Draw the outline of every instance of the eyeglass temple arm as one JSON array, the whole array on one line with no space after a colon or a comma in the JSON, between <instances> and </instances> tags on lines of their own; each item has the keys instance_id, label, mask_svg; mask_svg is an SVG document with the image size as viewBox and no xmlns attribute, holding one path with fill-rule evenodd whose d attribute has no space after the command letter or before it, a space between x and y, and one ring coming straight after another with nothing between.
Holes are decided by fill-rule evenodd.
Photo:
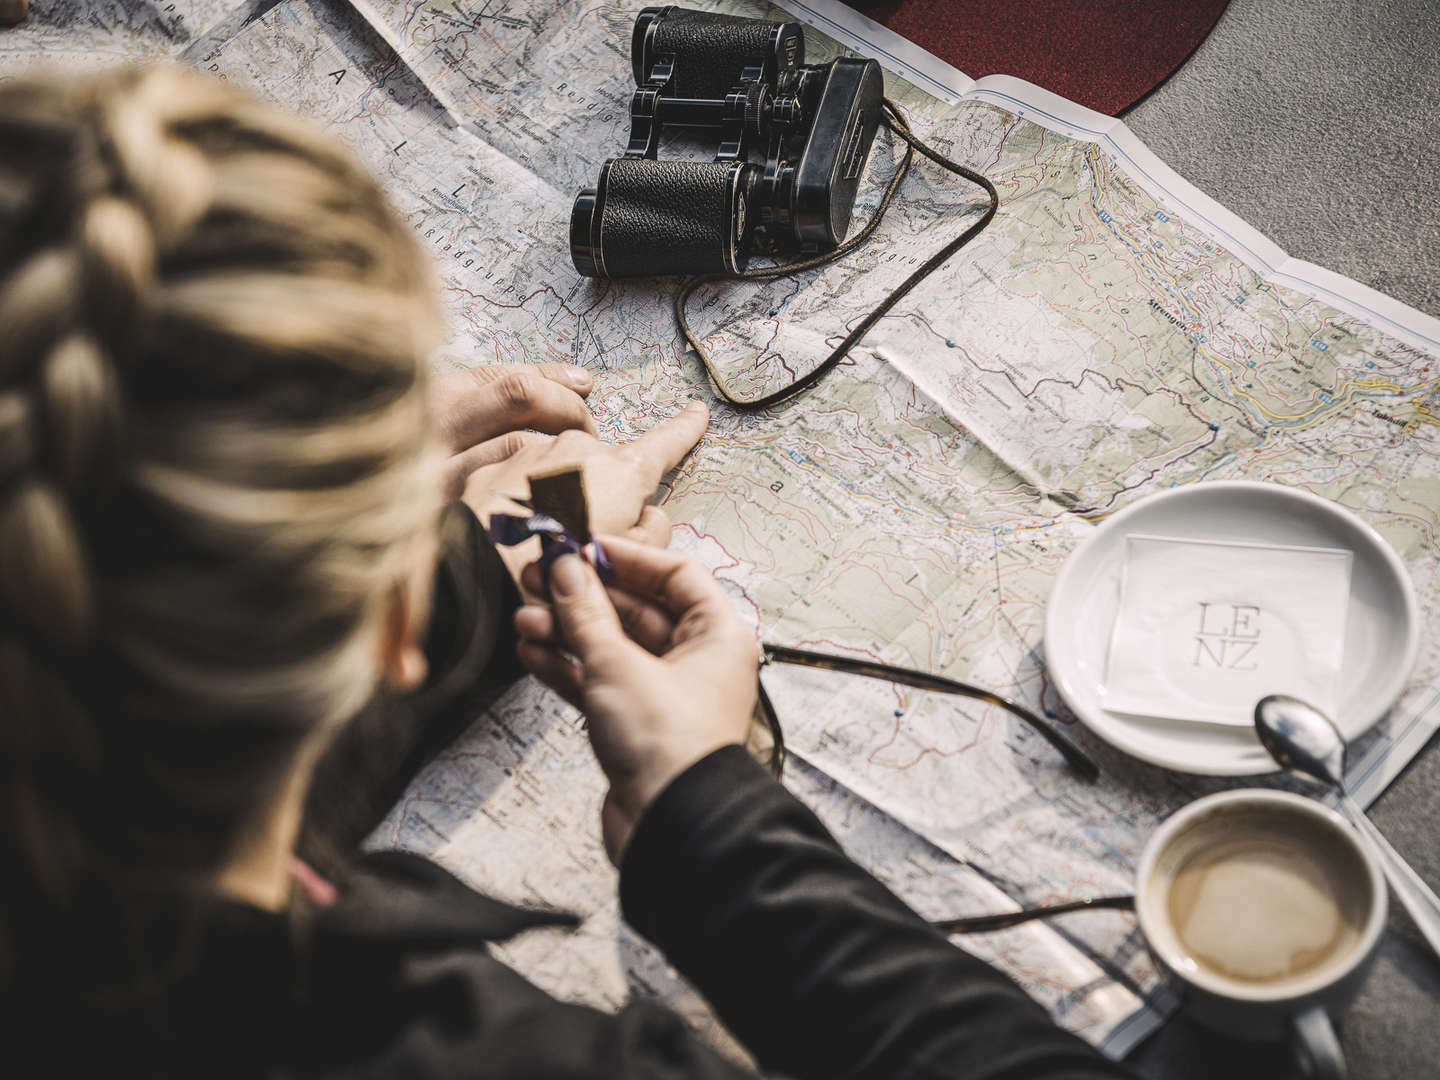
<instances>
[{"instance_id":1,"label":"eyeglass temple arm","mask_svg":"<svg viewBox=\"0 0 1440 1080\"><path fill-rule=\"evenodd\" d=\"M758 703L772 738L772 745L768 767L777 780L782 777L787 754L783 730L780 724L777 712L762 681L757 679Z\"/></svg>"},{"instance_id":2,"label":"eyeglass temple arm","mask_svg":"<svg viewBox=\"0 0 1440 1080\"><path fill-rule=\"evenodd\" d=\"M1097 780L1101 774L1098 765L1082 751L1026 707L995 693L973 685L935 675L876 662L808 651L781 645L763 644L764 660L845 673L857 674L926 690L959 695L987 702L1005 709L1022 720L1050 743L1083 778L1092 781Z\"/></svg>"},{"instance_id":3,"label":"eyeglass temple arm","mask_svg":"<svg viewBox=\"0 0 1440 1080\"><path fill-rule=\"evenodd\" d=\"M1029 921L1084 910L1112 909L1129 910L1134 908L1135 898L1129 895L1119 895L1084 899L1048 906L1032 907L1009 913L955 918L933 921L931 925L945 934L962 934L988 932L1008 928Z\"/></svg>"}]
</instances>

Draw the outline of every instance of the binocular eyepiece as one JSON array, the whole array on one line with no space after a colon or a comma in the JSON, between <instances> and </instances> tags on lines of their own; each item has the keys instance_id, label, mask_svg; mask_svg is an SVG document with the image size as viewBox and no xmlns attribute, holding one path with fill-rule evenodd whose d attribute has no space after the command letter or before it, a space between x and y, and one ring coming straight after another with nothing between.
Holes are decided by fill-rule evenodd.
<instances>
[{"instance_id":1,"label":"binocular eyepiece","mask_svg":"<svg viewBox=\"0 0 1440 1080\"><path fill-rule=\"evenodd\" d=\"M668 7L651 7L638 14L632 38L632 65L637 87L631 103L631 135L624 155L605 162L596 187L580 192L572 210L570 238L573 263L582 275L608 278L740 271L752 251L820 251L834 249L847 234L857 189L880 120L884 82L877 62L843 57L823 65L805 66L803 28L796 22L769 22ZM658 161L660 132L666 126L719 132L719 147L713 161Z\"/></svg>"}]
</instances>

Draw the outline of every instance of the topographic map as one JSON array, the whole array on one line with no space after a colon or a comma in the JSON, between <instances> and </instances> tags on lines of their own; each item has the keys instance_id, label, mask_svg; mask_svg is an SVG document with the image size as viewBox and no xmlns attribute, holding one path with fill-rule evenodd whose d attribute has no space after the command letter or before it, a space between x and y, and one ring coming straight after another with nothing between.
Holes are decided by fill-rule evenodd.
<instances>
[{"instance_id":1,"label":"topographic map","mask_svg":"<svg viewBox=\"0 0 1440 1080\"><path fill-rule=\"evenodd\" d=\"M767 673L794 758L787 779L855 856L927 916L982 913L1073 897L1128 892L1138 850L1161 817L1223 783L1170 773L1116 753L1081 730L1047 679L1041 644L1046 595L1063 560L1099 521L1151 492L1217 478L1269 480L1310 490L1358 513L1402 555L1421 599L1423 648L1406 695L1351 754L1366 799L1375 797L1440 723L1440 563L1435 549L1440 487L1440 323L1350 282L1293 260L1163 167L1121 125L1012 79L969 80L832 2L786 5L805 22L811 63L844 48L881 59L888 89L923 138L994 180L1002 201L995 223L901 303L813 391L757 415L716 407L710 434L661 492L681 546L707 562L767 640L854 654L976 681L1042 710L1101 761L1104 779L1085 783L1034 733L998 709L822 672ZM571 200L623 146L628 129L630 29L637 9L589 0L310 0L149 3L38 0L28 25L0 34L0 77L38 63L169 56L245 85L313 117L346 140L379 176L436 258L455 333L440 365L561 360L585 364L597 377L592 404L607 438L625 440L707 389L703 371L674 328L669 283L600 283L577 276L565 245ZM603 785L573 710L523 682L422 775L371 842L425 852L487 892L585 914L581 930L534 932L503 948L505 959L559 996L612 1007L634 992L661 997L722 1044L729 1040L697 996L620 921L597 827ZM978 195L950 175L918 162L875 240L848 260L799 278L701 291L691 317L732 380L752 388L779 385L825 355L864 314L979 211ZM1130 916L1097 912L963 941L1018 979L1062 1023L1118 1055L1164 1014L1166 1000ZM856 216L871 212L896 157L882 133ZM694 6L774 18L769 6L726 2Z\"/></svg>"}]
</instances>

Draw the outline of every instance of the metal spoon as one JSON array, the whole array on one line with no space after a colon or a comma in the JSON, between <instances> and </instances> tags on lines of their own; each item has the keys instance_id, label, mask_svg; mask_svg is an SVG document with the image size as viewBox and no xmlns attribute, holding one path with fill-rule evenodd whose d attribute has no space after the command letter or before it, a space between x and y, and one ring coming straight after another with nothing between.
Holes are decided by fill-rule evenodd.
<instances>
[{"instance_id":1,"label":"metal spoon","mask_svg":"<svg viewBox=\"0 0 1440 1080\"><path fill-rule=\"evenodd\" d=\"M1395 895L1399 898L1432 948L1440 956L1440 900L1371 822L1363 809L1347 792L1344 783L1345 741L1327 715L1300 700L1286 695L1271 695L1260 700L1255 707L1254 722L1261 744L1282 767L1306 774L1338 790L1341 810L1365 840L1369 842Z\"/></svg>"}]
</instances>

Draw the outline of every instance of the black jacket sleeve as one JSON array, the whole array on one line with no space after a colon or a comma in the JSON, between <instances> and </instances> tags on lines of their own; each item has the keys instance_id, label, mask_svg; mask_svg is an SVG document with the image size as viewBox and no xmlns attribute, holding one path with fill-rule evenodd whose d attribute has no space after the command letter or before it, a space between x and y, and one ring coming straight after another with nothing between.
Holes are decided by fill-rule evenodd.
<instances>
[{"instance_id":1,"label":"black jacket sleeve","mask_svg":"<svg viewBox=\"0 0 1440 1080\"><path fill-rule=\"evenodd\" d=\"M755 1080L754 1074L705 1045L679 1016L655 1003L637 999L614 1014L558 1001L487 953L486 946L533 926L575 924L574 916L518 908L477 894L441 868L410 854L390 852L363 855L342 902L320 913L310 936L307 996L308 1010L297 1025L309 1049L289 1057L315 1063L296 1074L331 1080L389 1080L396 1077L443 1080Z\"/></svg>"},{"instance_id":2,"label":"black jacket sleeve","mask_svg":"<svg viewBox=\"0 0 1440 1080\"><path fill-rule=\"evenodd\" d=\"M441 521L441 551L435 577L432 618L425 641L429 672L424 686L407 696L380 691L346 727L319 761L307 804L298 852L325 875L342 876L359 842L380 823L417 772L524 673L516 659L512 617L521 600L512 578L474 514L461 502L448 507Z\"/></svg>"},{"instance_id":3,"label":"black jacket sleeve","mask_svg":"<svg viewBox=\"0 0 1440 1080\"><path fill-rule=\"evenodd\" d=\"M815 816L749 758L740 746L718 750L693 766L662 793L638 824L622 862L621 895L624 914L698 987L763 1067L797 1078L960 1078L971 1080L1097 1080L1132 1075L1060 1028L1014 982L985 963L953 947L880 883L846 857Z\"/></svg>"}]
</instances>

